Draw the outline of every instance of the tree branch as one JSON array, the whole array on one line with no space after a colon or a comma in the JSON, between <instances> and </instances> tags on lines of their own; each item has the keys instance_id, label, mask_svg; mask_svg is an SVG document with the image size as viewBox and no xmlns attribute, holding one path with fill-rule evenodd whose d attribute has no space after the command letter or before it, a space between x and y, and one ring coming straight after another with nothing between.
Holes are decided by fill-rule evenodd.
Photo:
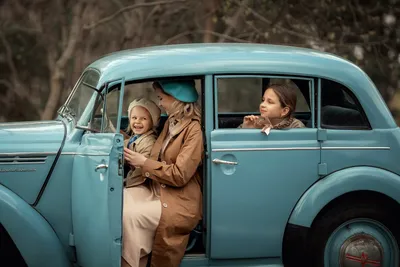
<instances>
[{"instance_id":1,"label":"tree branch","mask_svg":"<svg viewBox=\"0 0 400 267\"><path fill-rule=\"evenodd\" d=\"M218 42L224 42L226 38L225 37L225 36L229 36L232 32L234 28L236 28L237 25L240 17L243 13L244 10L247 6L248 0L244 0L237 3L241 6L240 7L235 13L231 21L231 22L224 32L222 36L219 38Z\"/></svg>"},{"instance_id":2,"label":"tree branch","mask_svg":"<svg viewBox=\"0 0 400 267\"><path fill-rule=\"evenodd\" d=\"M10 69L13 79L15 82L19 81L18 73L12 55L12 50L10 45L6 38L2 32L0 32L0 38L2 42L5 49L6 54L6 58L7 64Z\"/></svg>"},{"instance_id":3,"label":"tree branch","mask_svg":"<svg viewBox=\"0 0 400 267\"><path fill-rule=\"evenodd\" d=\"M40 33L40 30L35 28L31 28L25 27L18 25L13 25L8 29L11 31L18 31L23 32L29 34L36 34Z\"/></svg>"},{"instance_id":4,"label":"tree branch","mask_svg":"<svg viewBox=\"0 0 400 267\"><path fill-rule=\"evenodd\" d=\"M6 87L10 90L12 90L12 84L8 81L4 79L0 79L0 85L4 85Z\"/></svg>"},{"instance_id":5,"label":"tree branch","mask_svg":"<svg viewBox=\"0 0 400 267\"><path fill-rule=\"evenodd\" d=\"M147 3L134 4L134 5L127 6L118 10L118 11L111 15L102 19L97 22L90 25L86 25L82 28L85 30L90 30L95 28L99 26L112 20L120 14L131 10L143 7L148 7L152 6L159 5L171 4L179 2L185 2L188 0L170 0L168 1L159 1Z\"/></svg>"},{"instance_id":6,"label":"tree branch","mask_svg":"<svg viewBox=\"0 0 400 267\"><path fill-rule=\"evenodd\" d=\"M223 37L226 39L237 42L244 43L249 43L249 41L247 40L237 38L226 35L212 31L202 30L196 30L194 31L186 31L176 35L170 38L164 42L164 44L168 44L175 40L176 40L184 36L197 33L201 33L203 34L205 33L213 35L217 37Z\"/></svg>"},{"instance_id":7,"label":"tree branch","mask_svg":"<svg viewBox=\"0 0 400 267\"><path fill-rule=\"evenodd\" d=\"M75 48L81 32L80 27L81 29L81 15L84 5L82 2L78 2L74 8L73 13L73 17L70 30L69 32L68 41L61 56L57 61L57 67L62 68L64 68L66 64L71 57L74 52Z\"/></svg>"},{"instance_id":8,"label":"tree branch","mask_svg":"<svg viewBox=\"0 0 400 267\"><path fill-rule=\"evenodd\" d=\"M10 45L3 33L0 32L0 38L5 48L6 54L6 60L11 72L12 82L13 83L8 83L6 84L3 79L2 84L12 86L11 89L21 98L27 98L29 95L27 91L22 86L22 85L18 72L17 68L13 59L12 50Z\"/></svg>"},{"instance_id":9,"label":"tree branch","mask_svg":"<svg viewBox=\"0 0 400 267\"><path fill-rule=\"evenodd\" d=\"M283 27L279 25L275 25L276 28L282 31L292 35L295 36L308 40L312 39L314 41L318 42L322 42L320 39L306 34L299 33ZM270 26L271 24L272 26L272 22L257 12L253 9L247 6L246 7L248 10L250 12L257 18ZM241 4L243 4L238 0L234 0L236 3Z\"/></svg>"}]
</instances>

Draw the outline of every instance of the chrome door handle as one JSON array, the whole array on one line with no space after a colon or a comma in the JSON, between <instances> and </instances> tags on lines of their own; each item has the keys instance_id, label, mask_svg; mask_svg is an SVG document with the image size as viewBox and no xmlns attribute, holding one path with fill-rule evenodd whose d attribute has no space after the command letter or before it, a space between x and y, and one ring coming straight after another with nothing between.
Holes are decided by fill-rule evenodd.
<instances>
[{"instance_id":1,"label":"chrome door handle","mask_svg":"<svg viewBox=\"0 0 400 267\"><path fill-rule=\"evenodd\" d=\"M108 167L108 165L106 164L99 164L95 169L95 171L98 171L100 169L107 169Z\"/></svg>"},{"instance_id":2,"label":"chrome door handle","mask_svg":"<svg viewBox=\"0 0 400 267\"><path fill-rule=\"evenodd\" d=\"M218 159L216 158L217 159L213 159L212 162L217 164L221 164L234 165L238 165L238 162L227 161Z\"/></svg>"}]
</instances>

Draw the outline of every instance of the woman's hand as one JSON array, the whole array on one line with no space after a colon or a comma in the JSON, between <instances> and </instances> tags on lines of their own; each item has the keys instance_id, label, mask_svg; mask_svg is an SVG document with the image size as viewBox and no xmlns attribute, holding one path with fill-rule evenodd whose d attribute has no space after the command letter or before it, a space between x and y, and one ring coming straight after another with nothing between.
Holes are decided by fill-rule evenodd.
<instances>
[{"instance_id":1,"label":"woman's hand","mask_svg":"<svg viewBox=\"0 0 400 267\"><path fill-rule=\"evenodd\" d=\"M242 128L255 128L256 122L258 121L259 117L260 116L250 115L249 116L245 116L243 120L243 123Z\"/></svg>"},{"instance_id":2,"label":"woman's hand","mask_svg":"<svg viewBox=\"0 0 400 267\"><path fill-rule=\"evenodd\" d=\"M124 157L126 162L130 165L136 167L142 167L144 164L147 158L141 154L133 151L129 149L124 147Z\"/></svg>"}]
</instances>

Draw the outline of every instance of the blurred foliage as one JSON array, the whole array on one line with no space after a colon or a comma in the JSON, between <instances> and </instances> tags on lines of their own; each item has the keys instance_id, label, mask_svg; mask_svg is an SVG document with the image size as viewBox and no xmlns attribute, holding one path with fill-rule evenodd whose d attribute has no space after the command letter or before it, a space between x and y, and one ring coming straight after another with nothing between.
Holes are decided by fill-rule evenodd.
<instances>
[{"instance_id":1,"label":"blurred foliage","mask_svg":"<svg viewBox=\"0 0 400 267\"><path fill-rule=\"evenodd\" d=\"M94 60L105 54L119 50L154 45L199 42L248 42L289 45L312 48L337 54L357 64L371 77L396 117L400 117L400 80L399 76L400 56L400 0L373 1L369 0L283 0L279 1L267 0L151 0L115 0L105 1L83 0L2 0L0 4L0 121L9 121L51 119L55 114L57 108L66 98L83 69Z\"/></svg>"}]
</instances>

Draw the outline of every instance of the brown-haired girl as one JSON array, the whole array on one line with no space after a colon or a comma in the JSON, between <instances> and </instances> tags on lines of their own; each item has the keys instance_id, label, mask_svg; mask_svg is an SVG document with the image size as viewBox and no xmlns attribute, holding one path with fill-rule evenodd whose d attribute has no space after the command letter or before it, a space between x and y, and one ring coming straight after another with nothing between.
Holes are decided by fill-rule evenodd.
<instances>
[{"instance_id":1,"label":"brown-haired girl","mask_svg":"<svg viewBox=\"0 0 400 267\"><path fill-rule=\"evenodd\" d=\"M271 128L275 129L296 128L301 128L305 127L301 121L292 117L293 112L295 111L297 98L295 90L291 87L285 84L271 84L265 91L261 102L259 108L261 116L250 115L244 117L243 123L239 128L255 128L266 129Z\"/></svg>"}]
</instances>

